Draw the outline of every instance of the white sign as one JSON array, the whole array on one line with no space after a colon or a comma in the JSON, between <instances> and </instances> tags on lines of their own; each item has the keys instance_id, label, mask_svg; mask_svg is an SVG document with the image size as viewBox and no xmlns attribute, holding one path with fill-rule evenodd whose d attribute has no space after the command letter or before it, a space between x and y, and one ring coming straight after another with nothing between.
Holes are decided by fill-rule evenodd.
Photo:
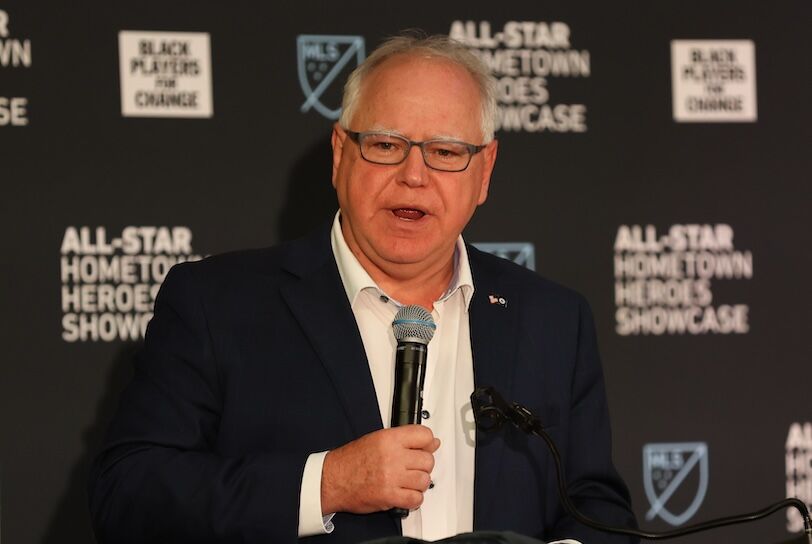
<instances>
[{"instance_id":1,"label":"white sign","mask_svg":"<svg viewBox=\"0 0 812 544\"><path fill-rule=\"evenodd\" d=\"M209 33L120 31L119 38L120 70L122 115L126 117L177 117L204 118L213 116L210 42Z\"/></svg>"},{"instance_id":2,"label":"white sign","mask_svg":"<svg viewBox=\"0 0 812 544\"><path fill-rule=\"evenodd\" d=\"M757 118L755 52L754 42L750 40L673 40L671 44L672 73L673 115L676 122L755 122Z\"/></svg>"}]
</instances>

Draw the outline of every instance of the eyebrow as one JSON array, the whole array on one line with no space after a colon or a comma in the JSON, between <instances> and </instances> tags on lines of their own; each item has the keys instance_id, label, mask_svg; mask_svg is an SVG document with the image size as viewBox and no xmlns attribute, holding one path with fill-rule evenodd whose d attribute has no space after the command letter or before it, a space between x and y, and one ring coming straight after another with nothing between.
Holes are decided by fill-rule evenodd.
<instances>
[{"instance_id":1,"label":"eyebrow","mask_svg":"<svg viewBox=\"0 0 812 544\"><path fill-rule=\"evenodd\" d=\"M364 132L376 132L389 134L398 136L406 138L406 136L398 130L378 125L374 125Z\"/></svg>"},{"instance_id":2,"label":"eyebrow","mask_svg":"<svg viewBox=\"0 0 812 544\"><path fill-rule=\"evenodd\" d=\"M410 138L398 130L378 125L374 125L365 132L379 132L399 136L411 140ZM423 141L437 140L446 141L465 142L465 140L459 137L445 134L436 134L438 135L433 135Z\"/></svg>"}]
</instances>

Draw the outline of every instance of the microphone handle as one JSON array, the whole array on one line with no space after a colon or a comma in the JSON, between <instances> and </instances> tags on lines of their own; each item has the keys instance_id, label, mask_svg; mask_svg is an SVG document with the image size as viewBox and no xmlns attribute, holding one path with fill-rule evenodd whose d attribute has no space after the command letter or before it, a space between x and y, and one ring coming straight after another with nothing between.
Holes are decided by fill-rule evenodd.
<instances>
[{"instance_id":1,"label":"microphone handle","mask_svg":"<svg viewBox=\"0 0 812 544\"><path fill-rule=\"evenodd\" d=\"M393 398L391 421L391 427L421 423L422 395L425 378L425 365L427 357L427 345L415 342L401 342L397 345L395 361L395 388Z\"/></svg>"},{"instance_id":2,"label":"microphone handle","mask_svg":"<svg viewBox=\"0 0 812 544\"><path fill-rule=\"evenodd\" d=\"M425 378L425 366L427 358L427 345L417 342L399 341L396 351L395 362L395 387L393 397L391 420L391 427L413 424L420 424L422 420L422 395ZM394 517L403 518L408 516L409 510L401 508L394 508L389 511Z\"/></svg>"}]
</instances>

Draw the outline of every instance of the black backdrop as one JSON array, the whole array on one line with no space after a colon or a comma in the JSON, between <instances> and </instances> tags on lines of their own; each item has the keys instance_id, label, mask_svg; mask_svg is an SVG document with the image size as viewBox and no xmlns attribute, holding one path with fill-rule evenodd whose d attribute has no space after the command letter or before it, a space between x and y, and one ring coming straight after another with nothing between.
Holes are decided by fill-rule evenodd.
<instances>
[{"instance_id":1,"label":"black backdrop","mask_svg":"<svg viewBox=\"0 0 812 544\"><path fill-rule=\"evenodd\" d=\"M313 108L300 111L307 98L298 74L297 37L308 39L310 57L300 62L313 90L347 48L336 36L360 36L368 53L383 37L412 26L443 34L462 29L471 46L498 60L505 116L527 116L523 125L499 131L500 153L488 201L464 233L470 242L531 243L538 272L584 293L593 304L602 348L615 436L615 461L632 490L635 510L644 527L669 528L663 513L699 520L765 504L796 493L812 503L812 407L808 386L810 182L809 22L812 15L809 2L543 2L296 3L281 9L268 2L120 2L0 2L0 215L4 243L0 383L0 537L7 542L93 542L84 498L87 466L131 371L131 356L139 346L138 319L147 319L151 293L172 261L234 249L263 246L302 235L334 214L336 205L329 181L329 133L332 121ZM162 117L123 115L120 65L119 31L160 45L161 40L190 43L157 78L141 69L140 88L155 97L156 85L195 86L197 106L164 108ZM778 542L790 538L788 517L781 514L757 525L687 538L685 542ZM672 98L687 105L686 84L694 84L705 105L720 101L731 119L719 122L707 108L694 109L690 121L675 119ZM582 111L582 121L538 130L538 115L547 107L553 116ZM318 97L328 109L334 106L349 63ZM657 496L676 489L651 521L646 481ZM566 25L568 39L555 42L554 21ZM695 61L672 60L672 46ZM212 115L204 112L206 89L211 89ZM635 329L632 315L655 321ZM126 73L139 59L123 58Z\"/></svg>"}]
</instances>

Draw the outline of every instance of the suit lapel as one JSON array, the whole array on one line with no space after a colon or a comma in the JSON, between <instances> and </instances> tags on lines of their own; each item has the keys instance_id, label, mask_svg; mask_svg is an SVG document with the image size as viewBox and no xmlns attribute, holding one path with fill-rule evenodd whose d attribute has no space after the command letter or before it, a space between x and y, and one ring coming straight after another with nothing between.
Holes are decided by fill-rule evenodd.
<instances>
[{"instance_id":1,"label":"suit lapel","mask_svg":"<svg viewBox=\"0 0 812 544\"><path fill-rule=\"evenodd\" d=\"M510 400L515 362L518 331L518 309L519 297L506 286L498 283L499 269L490 265L477 250L469 247L469 255L475 287L475 292L469 312L475 387L492 386L505 398ZM474 510L474 529L492 528L490 523L499 475L500 462L505 440L502 432L484 433L478 430L476 437ZM504 297L507 304L500 304L497 297Z\"/></svg>"},{"instance_id":2,"label":"suit lapel","mask_svg":"<svg viewBox=\"0 0 812 544\"><path fill-rule=\"evenodd\" d=\"M344 290L330 246L329 231L326 237L322 231L317 239L292 246L286 262L286 269L298 276L298 280L283 285L281 293L293 314L300 324L322 362L333 383L356 438L383 427L371 375L359 331Z\"/></svg>"}]
</instances>

